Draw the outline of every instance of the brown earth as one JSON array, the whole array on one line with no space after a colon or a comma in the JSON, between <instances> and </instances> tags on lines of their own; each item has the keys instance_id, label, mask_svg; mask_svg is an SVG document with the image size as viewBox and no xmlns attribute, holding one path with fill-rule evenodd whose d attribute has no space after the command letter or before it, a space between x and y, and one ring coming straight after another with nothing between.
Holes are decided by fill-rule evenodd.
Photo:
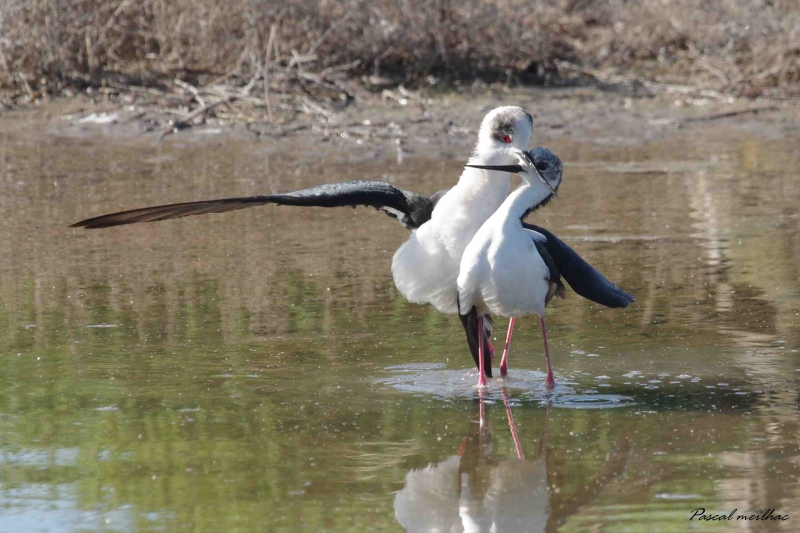
<instances>
[{"instance_id":1,"label":"brown earth","mask_svg":"<svg viewBox=\"0 0 800 533\"><path fill-rule=\"evenodd\" d=\"M493 107L512 104L522 106L534 115L535 127L532 144L545 145L555 140L625 146L641 145L651 140L706 131L709 137L752 136L764 138L800 137L800 106L791 102L762 99L757 101L713 98L670 92L643 97L621 90L605 91L597 88L519 89L489 87L479 92L466 94L450 93L428 97L416 96L397 100L373 98L359 101L342 112L326 116L317 114L299 115L292 121L280 125L214 118L198 120L198 124L165 137L163 132L172 130L166 115L156 108L131 106L122 107L116 102L93 101L86 97L58 99L4 112L0 116L0 131L8 135L129 138L160 142L205 142L231 136L267 142L283 153L323 152L351 159L423 157L466 159L474 144L478 126L484 114Z\"/></svg>"}]
</instances>

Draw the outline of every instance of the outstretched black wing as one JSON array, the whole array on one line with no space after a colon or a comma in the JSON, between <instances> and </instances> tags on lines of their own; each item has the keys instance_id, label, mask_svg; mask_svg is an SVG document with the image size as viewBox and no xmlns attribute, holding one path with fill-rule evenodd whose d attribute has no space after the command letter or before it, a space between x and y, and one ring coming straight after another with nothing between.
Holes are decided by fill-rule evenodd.
<instances>
[{"instance_id":1,"label":"outstretched black wing","mask_svg":"<svg viewBox=\"0 0 800 533\"><path fill-rule=\"evenodd\" d=\"M635 300L634 296L618 288L559 238L549 231L539 226L523 223L524 228L538 232L546 236L547 240L544 246L555 264L560 274L577 294L592 301L608 307L617 308L622 308L626 307Z\"/></svg>"},{"instance_id":2,"label":"outstretched black wing","mask_svg":"<svg viewBox=\"0 0 800 533\"><path fill-rule=\"evenodd\" d=\"M401 190L382 182L357 180L343 183L327 184L289 193L172 204L138 209L103 215L78 222L70 226L94 229L138 223L158 221L211 213L222 213L266 204L326 207L356 206L361 205L374 207L397 219L409 229L416 229L429 220L434 207L446 191L440 191L430 197ZM527 228L541 233L547 237L546 249L560 274L580 296L609 307L625 307L635 300L633 296L619 289L584 260L572 249L546 229L531 224L522 224Z\"/></svg>"},{"instance_id":3,"label":"outstretched black wing","mask_svg":"<svg viewBox=\"0 0 800 533\"><path fill-rule=\"evenodd\" d=\"M173 204L137 209L99 216L75 223L70 227L82 227L88 229L96 229L129 224L158 221L211 213L222 213L267 204L299 206L333 207L365 205L382 210L391 216L398 219L409 229L417 228L429 219L435 203L442 194L438 193L431 198L395 188L387 183L360 180L334 184L327 184L289 193L237 198L232 198Z\"/></svg>"}]
</instances>

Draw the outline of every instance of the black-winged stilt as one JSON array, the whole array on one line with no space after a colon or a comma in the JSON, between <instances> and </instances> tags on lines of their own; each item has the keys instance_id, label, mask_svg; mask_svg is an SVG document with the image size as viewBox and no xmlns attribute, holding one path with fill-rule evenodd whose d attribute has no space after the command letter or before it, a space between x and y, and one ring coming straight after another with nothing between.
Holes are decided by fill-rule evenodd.
<instances>
[{"instance_id":1,"label":"black-winged stilt","mask_svg":"<svg viewBox=\"0 0 800 533\"><path fill-rule=\"evenodd\" d=\"M289 193L202 201L155 206L98 216L75 223L71 226L95 229L137 223L159 221L195 215L226 212L266 204L330 207L365 205L381 210L400 221L413 232L408 241L400 247L393 258L392 271L396 285L411 302L430 303L444 313L458 312L457 280L462 253L480 227L505 200L509 189L509 171L466 167L456 186L446 191L439 191L430 197L398 189L386 183L361 180L335 184L327 184ZM480 127L478 144L468 164L517 169L515 153L528 145L532 128L532 117L519 107L500 107L487 114ZM542 228L532 227L549 238L545 245L562 275L578 294L608 307L626 307L633 297L617 288L559 239ZM478 367L480 349L483 345L485 374L491 377L491 347L488 329L481 336L477 330L478 315L471 313L460 317L466 332L469 348Z\"/></svg>"}]
</instances>

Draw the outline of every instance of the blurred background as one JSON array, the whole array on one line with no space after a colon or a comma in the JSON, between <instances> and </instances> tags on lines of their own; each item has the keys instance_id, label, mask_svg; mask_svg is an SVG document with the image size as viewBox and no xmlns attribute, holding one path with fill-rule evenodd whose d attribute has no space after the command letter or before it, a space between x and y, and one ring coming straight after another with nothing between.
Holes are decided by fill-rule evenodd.
<instances>
[{"instance_id":1,"label":"blurred background","mask_svg":"<svg viewBox=\"0 0 800 533\"><path fill-rule=\"evenodd\" d=\"M431 1L285 0L281 1L237 0L5 0L0 7L0 80L6 101L106 83L141 86L158 85L177 76L192 82L206 76L242 76L246 80L269 64L274 70L295 66L333 80L361 78L369 87L402 83L412 86L468 83L476 80L534 84L568 84L587 77L600 82L622 79L694 86L738 96L790 97L800 95L800 4L793 0L501 0Z\"/></svg>"}]
</instances>

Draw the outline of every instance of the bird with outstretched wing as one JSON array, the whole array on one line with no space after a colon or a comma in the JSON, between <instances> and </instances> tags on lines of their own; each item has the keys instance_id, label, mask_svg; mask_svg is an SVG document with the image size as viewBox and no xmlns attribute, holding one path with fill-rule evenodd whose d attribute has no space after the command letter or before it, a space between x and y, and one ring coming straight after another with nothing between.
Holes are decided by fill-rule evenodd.
<instances>
[{"instance_id":1,"label":"bird with outstretched wing","mask_svg":"<svg viewBox=\"0 0 800 533\"><path fill-rule=\"evenodd\" d=\"M94 229L148 222L153 222L204 214L221 213L267 204L312 207L368 206L384 212L399 221L408 229L415 230L428 221L438 201L447 191L440 191L430 196L404 191L384 182L357 180L342 183L326 184L287 193L171 204L130 210L94 217L75 223L70 227ZM525 223L525 227L536 231L548 237L545 243L537 243L554 279L563 278L577 294L596 303L613 308L627 307L636 298L617 287L594 268L570 247L551 232L541 227ZM477 366L479 341L476 329L478 316L460 315L467 337L468 344Z\"/></svg>"}]
</instances>

